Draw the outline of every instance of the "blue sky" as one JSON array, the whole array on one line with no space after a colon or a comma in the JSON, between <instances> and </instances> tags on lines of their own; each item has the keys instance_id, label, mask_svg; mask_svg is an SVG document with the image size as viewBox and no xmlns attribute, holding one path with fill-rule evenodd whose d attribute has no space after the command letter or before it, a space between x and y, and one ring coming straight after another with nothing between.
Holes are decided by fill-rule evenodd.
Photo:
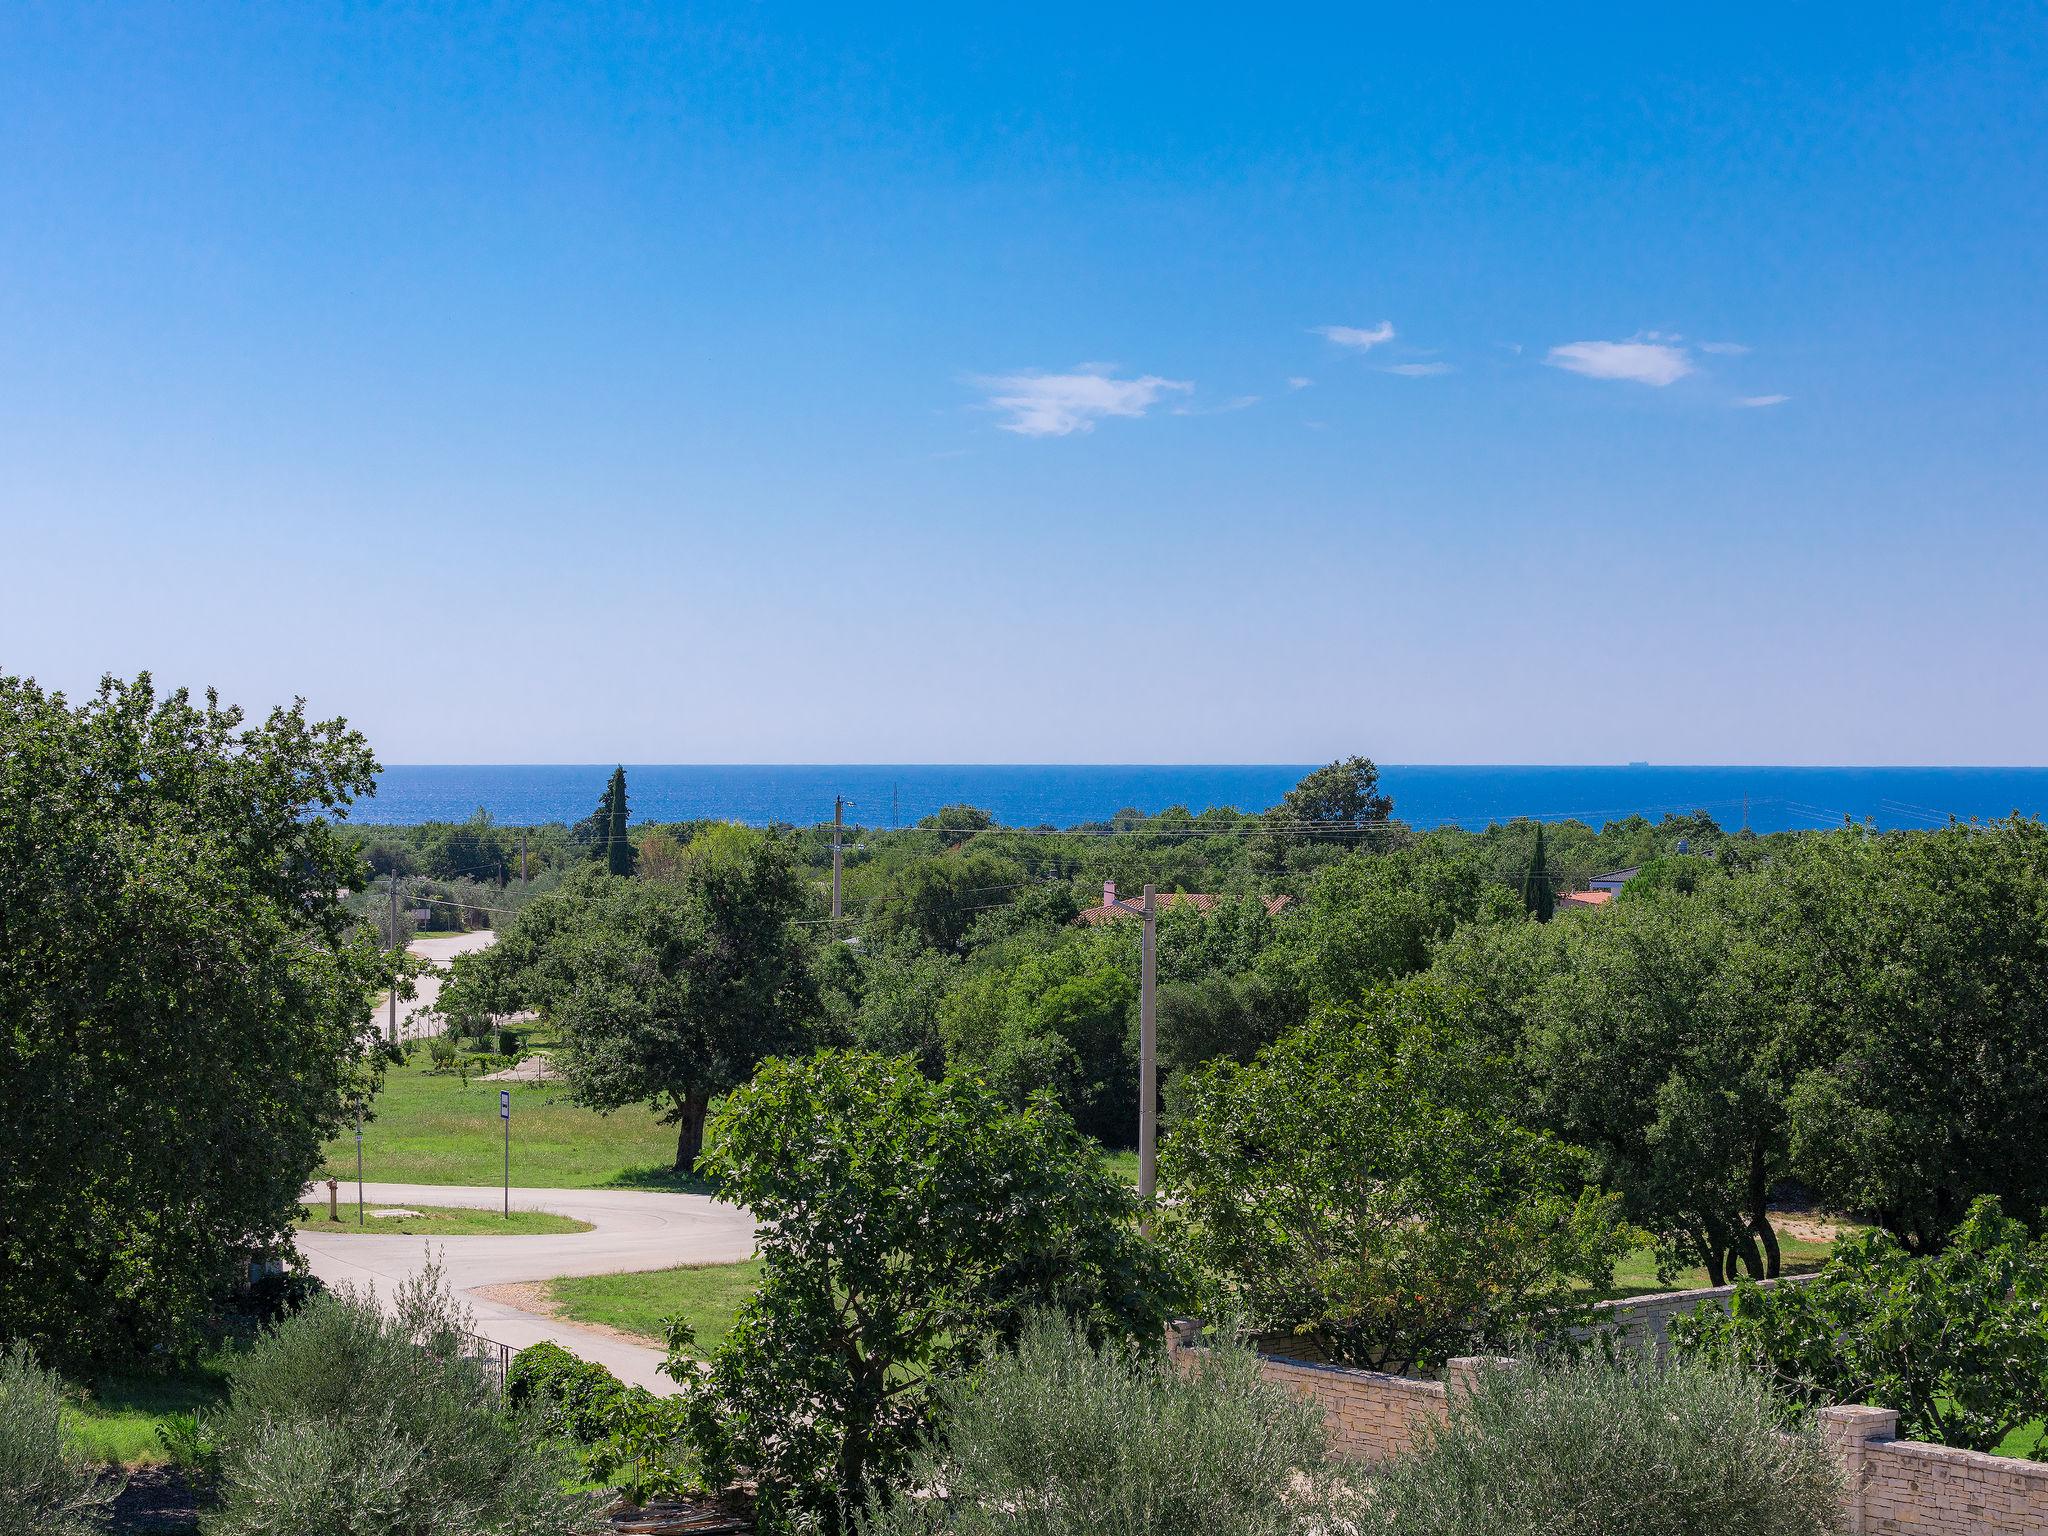
<instances>
[{"instance_id":1,"label":"blue sky","mask_svg":"<svg viewBox=\"0 0 2048 1536\"><path fill-rule=\"evenodd\" d=\"M364 727L386 761L1308 761L1359 749L1391 762L2048 762L2048 276L2048 21L2038 6L1445 9L1100 8L185 6L7 7L0 24L0 666L73 691L141 667L257 706L297 694Z\"/></svg>"}]
</instances>

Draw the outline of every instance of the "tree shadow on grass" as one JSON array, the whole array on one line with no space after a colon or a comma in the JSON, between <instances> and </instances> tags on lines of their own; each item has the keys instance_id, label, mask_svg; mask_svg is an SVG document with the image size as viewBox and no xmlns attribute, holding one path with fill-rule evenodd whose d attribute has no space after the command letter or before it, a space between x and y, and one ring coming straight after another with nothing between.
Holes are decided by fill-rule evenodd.
<instances>
[{"instance_id":1,"label":"tree shadow on grass","mask_svg":"<svg viewBox=\"0 0 2048 1536\"><path fill-rule=\"evenodd\" d=\"M670 1165L658 1164L620 1170L598 1187L686 1193L715 1196L718 1192L713 1182L699 1175L680 1173Z\"/></svg>"}]
</instances>

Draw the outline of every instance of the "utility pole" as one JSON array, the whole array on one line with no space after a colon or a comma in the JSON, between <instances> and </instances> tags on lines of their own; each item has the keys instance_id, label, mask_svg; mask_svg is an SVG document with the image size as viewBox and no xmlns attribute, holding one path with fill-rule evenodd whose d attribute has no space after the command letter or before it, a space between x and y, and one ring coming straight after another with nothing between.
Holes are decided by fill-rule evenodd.
<instances>
[{"instance_id":1,"label":"utility pole","mask_svg":"<svg viewBox=\"0 0 2048 1536\"><path fill-rule=\"evenodd\" d=\"M1156 1187L1157 1086L1156 959L1157 941L1155 885L1147 883L1143 891L1141 957L1141 997L1139 1143L1139 1196L1146 1208L1141 1220L1143 1231L1149 1236L1151 1229L1150 1205Z\"/></svg>"},{"instance_id":2,"label":"utility pole","mask_svg":"<svg viewBox=\"0 0 2048 1536\"><path fill-rule=\"evenodd\" d=\"M522 885L528 881L527 839L527 830L521 827L519 843L519 859Z\"/></svg>"},{"instance_id":3,"label":"utility pole","mask_svg":"<svg viewBox=\"0 0 2048 1536\"><path fill-rule=\"evenodd\" d=\"M394 953L402 948L398 924L398 889L397 878L395 871L389 878L389 930ZM391 1044L396 1045L399 1038L396 999L397 972L395 965L391 987L388 994L389 1008L388 1036Z\"/></svg>"},{"instance_id":4,"label":"utility pole","mask_svg":"<svg viewBox=\"0 0 2048 1536\"><path fill-rule=\"evenodd\" d=\"M832 845L832 870L831 915L834 922L840 920L842 913L841 893L843 813L845 808L852 803L840 795L835 795L835 806Z\"/></svg>"},{"instance_id":5,"label":"utility pole","mask_svg":"<svg viewBox=\"0 0 2048 1536\"><path fill-rule=\"evenodd\" d=\"M363 1149L362 1106L359 1101L356 1106L356 1121L355 1138L358 1161L358 1205L359 1227L365 1226L363 1187Z\"/></svg>"}]
</instances>

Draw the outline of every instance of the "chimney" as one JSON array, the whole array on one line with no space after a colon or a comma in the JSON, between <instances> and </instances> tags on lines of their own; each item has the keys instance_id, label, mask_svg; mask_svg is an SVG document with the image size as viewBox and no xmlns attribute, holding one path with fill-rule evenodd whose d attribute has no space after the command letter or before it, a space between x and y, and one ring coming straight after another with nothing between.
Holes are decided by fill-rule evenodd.
<instances>
[{"instance_id":1,"label":"chimney","mask_svg":"<svg viewBox=\"0 0 2048 1536\"><path fill-rule=\"evenodd\" d=\"M1117 889L1115 881L1104 881L1102 903L1104 908L1114 906L1117 899Z\"/></svg>"}]
</instances>

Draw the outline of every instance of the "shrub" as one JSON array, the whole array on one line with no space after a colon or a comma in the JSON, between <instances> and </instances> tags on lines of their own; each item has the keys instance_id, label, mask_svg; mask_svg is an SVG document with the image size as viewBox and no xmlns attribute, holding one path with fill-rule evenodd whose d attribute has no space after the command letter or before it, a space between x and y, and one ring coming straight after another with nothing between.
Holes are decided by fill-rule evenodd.
<instances>
[{"instance_id":1,"label":"shrub","mask_svg":"<svg viewBox=\"0 0 2048 1536\"><path fill-rule=\"evenodd\" d=\"M155 1437L169 1464L184 1471L199 1483L211 1485L218 1473L219 1448L210 1417L197 1411L168 1413L156 1426Z\"/></svg>"},{"instance_id":2,"label":"shrub","mask_svg":"<svg viewBox=\"0 0 2048 1536\"><path fill-rule=\"evenodd\" d=\"M976 1377L953 1380L935 1394L937 1435L912 1465L909 1492L863 1513L857 1524L862 1536L1252 1536L1331 1529L1343 1493L1328 1474L1326 1436L1318 1409L1260 1377L1255 1356L1229 1341L1196 1356L1185 1374L1122 1343L1095 1345L1065 1318L1043 1315L1026 1328L1015 1350L994 1357Z\"/></svg>"},{"instance_id":3,"label":"shrub","mask_svg":"<svg viewBox=\"0 0 2048 1536\"><path fill-rule=\"evenodd\" d=\"M1905 1435L1972 1450L1992 1450L2013 1430L2048 1413L2048 1237L2030 1241L2024 1225L2003 1216L1995 1197L1975 1201L1943 1252L1916 1259L1891 1235L1875 1230L1841 1240L1828 1267L1812 1282L1766 1290L1741 1284L1726 1315L1708 1306L1673 1322L1672 1339L1680 1353L1755 1367L1801 1404L1868 1403L1897 1410Z\"/></svg>"},{"instance_id":4,"label":"shrub","mask_svg":"<svg viewBox=\"0 0 2048 1536\"><path fill-rule=\"evenodd\" d=\"M1549 1536L1568 1531L1614 1536L1821 1536L1834 1530L1839 1486L1833 1464L1814 1433L1785 1433L1788 1408L1752 1372L1695 1363L1662 1365L1640 1355L1614 1361L1503 1367L1484 1371L1471 1392L1453 1394L1448 1425L1427 1434L1416 1453L1380 1468L1361 1530L1367 1536Z\"/></svg>"},{"instance_id":5,"label":"shrub","mask_svg":"<svg viewBox=\"0 0 2048 1536\"><path fill-rule=\"evenodd\" d=\"M206 1521L207 1536L475 1536L559 1536L598 1529L593 1498L564 1491L576 1467L567 1449L547 1440L534 1422L503 1404L483 1368L462 1353L467 1317L457 1309L431 1268L398 1288L388 1318L370 1298L345 1290L320 1298L264 1336L230 1367L230 1397L215 1426L220 1448L220 1506Z\"/></svg>"},{"instance_id":6,"label":"shrub","mask_svg":"<svg viewBox=\"0 0 2048 1536\"><path fill-rule=\"evenodd\" d=\"M18 1343L0 1352L0 1536L84 1536L103 1529L102 1509L118 1494L119 1483L93 1468L67 1446L63 1423L63 1393L60 1378L40 1366L27 1346Z\"/></svg>"},{"instance_id":7,"label":"shrub","mask_svg":"<svg viewBox=\"0 0 2048 1536\"><path fill-rule=\"evenodd\" d=\"M507 1395L512 1404L534 1413L543 1431L589 1446L612 1432L618 1413L634 1395L649 1396L642 1389L629 1389L604 1367L584 1360L551 1341L526 1348L514 1357L507 1379Z\"/></svg>"}]
</instances>

